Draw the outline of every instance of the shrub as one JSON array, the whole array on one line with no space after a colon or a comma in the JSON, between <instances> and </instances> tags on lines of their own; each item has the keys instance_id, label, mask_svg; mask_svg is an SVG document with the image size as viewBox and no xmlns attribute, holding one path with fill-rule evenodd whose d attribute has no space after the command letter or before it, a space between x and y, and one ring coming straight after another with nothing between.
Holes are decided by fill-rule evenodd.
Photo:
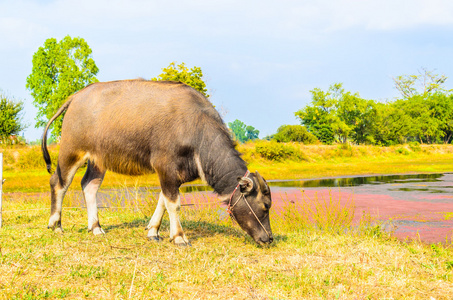
<instances>
[{"instance_id":1,"label":"shrub","mask_svg":"<svg viewBox=\"0 0 453 300\"><path fill-rule=\"evenodd\" d=\"M299 148L297 148L290 144L283 144L272 141L270 142L260 142L255 145L255 151L262 157L269 160L277 161L281 161L285 159L302 160L307 160L307 158Z\"/></svg>"},{"instance_id":2,"label":"shrub","mask_svg":"<svg viewBox=\"0 0 453 300\"><path fill-rule=\"evenodd\" d=\"M18 160L18 167L22 169L30 168L34 168L45 169L46 165L43 158L42 153L39 149L35 148L32 148L21 153Z\"/></svg>"},{"instance_id":3,"label":"shrub","mask_svg":"<svg viewBox=\"0 0 453 300\"><path fill-rule=\"evenodd\" d=\"M46 166L41 152L40 147L34 146L32 147L24 147L16 148L9 150L3 150L4 160L4 166L11 170L39 169L45 170ZM52 161L52 165L55 169L57 163L58 155L58 148L53 147L53 148L48 150Z\"/></svg>"},{"instance_id":4,"label":"shrub","mask_svg":"<svg viewBox=\"0 0 453 300\"><path fill-rule=\"evenodd\" d=\"M403 147L400 147L396 149L396 152L400 154L407 155L411 154L410 153L409 150Z\"/></svg>"},{"instance_id":5,"label":"shrub","mask_svg":"<svg viewBox=\"0 0 453 300\"><path fill-rule=\"evenodd\" d=\"M313 133L317 138L320 141L324 144L330 145L334 143L335 141L335 136L332 129L330 125L324 124L320 124L312 127L314 128L312 129L311 129Z\"/></svg>"},{"instance_id":6,"label":"shrub","mask_svg":"<svg viewBox=\"0 0 453 300\"><path fill-rule=\"evenodd\" d=\"M409 142L409 144L408 144L410 149L414 152L420 152L422 150L419 142L415 141L413 142Z\"/></svg>"},{"instance_id":7,"label":"shrub","mask_svg":"<svg viewBox=\"0 0 453 300\"><path fill-rule=\"evenodd\" d=\"M3 151L5 150L1 151L0 152L4 153L3 154L3 162L4 166L9 165L11 165L15 163L15 159L13 154L12 151Z\"/></svg>"},{"instance_id":8,"label":"shrub","mask_svg":"<svg viewBox=\"0 0 453 300\"><path fill-rule=\"evenodd\" d=\"M306 127L299 125L283 125L278 128L277 132L272 139L278 142L300 142L306 144L314 144L319 142L317 138L311 133L307 131Z\"/></svg>"},{"instance_id":9,"label":"shrub","mask_svg":"<svg viewBox=\"0 0 453 300\"><path fill-rule=\"evenodd\" d=\"M354 151L352 146L348 143L343 143L338 146L337 145L336 156L341 157L353 157L354 155Z\"/></svg>"}]
</instances>

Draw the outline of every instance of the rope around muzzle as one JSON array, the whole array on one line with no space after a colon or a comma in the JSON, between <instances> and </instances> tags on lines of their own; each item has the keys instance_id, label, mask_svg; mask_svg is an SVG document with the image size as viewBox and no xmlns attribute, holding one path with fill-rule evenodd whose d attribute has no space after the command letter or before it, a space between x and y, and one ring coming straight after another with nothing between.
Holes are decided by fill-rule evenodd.
<instances>
[{"instance_id":1,"label":"rope around muzzle","mask_svg":"<svg viewBox=\"0 0 453 300\"><path fill-rule=\"evenodd\" d=\"M234 195L240 184L241 183L238 183L230 197L227 209L227 211L231 218L237 222L235 223L238 223L233 214L233 209L239 201L243 198L245 202L256 219L268 236L270 239L271 237L271 236L262 223L259 219L244 195L244 193L241 193L241 194L237 201L232 205L231 204L232 199ZM245 177L247 177L250 173L248 169L244 176Z\"/></svg>"}]
</instances>

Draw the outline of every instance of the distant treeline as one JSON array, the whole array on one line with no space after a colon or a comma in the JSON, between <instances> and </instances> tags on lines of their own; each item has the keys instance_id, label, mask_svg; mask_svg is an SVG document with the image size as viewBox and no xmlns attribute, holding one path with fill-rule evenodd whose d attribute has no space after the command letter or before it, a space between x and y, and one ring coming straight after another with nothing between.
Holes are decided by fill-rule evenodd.
<instances>
[{"instance_id":1,"label":"distant treeline","mask_svg":"<svg viewBox=\"0 0 453 300\"><path fill-rule=\"evenodd\" d=\"M311 133L321 142L326 144L351 142L357 144L368 144L385 146L410 142L429 143L451 143L453 134L453 94L451 90L444 89L442 85L446 80L445 76L436 75L431 72L424 70L418 75L400 76L394 79L396 88L400 91L402 97L385 103L361 98L358 93L352 93L344 90L341 83L331 85L327 91L316 88L311 91L312 99L310 104L295 113L296 116L307 129Z\"/></svg>"}]
</instances>

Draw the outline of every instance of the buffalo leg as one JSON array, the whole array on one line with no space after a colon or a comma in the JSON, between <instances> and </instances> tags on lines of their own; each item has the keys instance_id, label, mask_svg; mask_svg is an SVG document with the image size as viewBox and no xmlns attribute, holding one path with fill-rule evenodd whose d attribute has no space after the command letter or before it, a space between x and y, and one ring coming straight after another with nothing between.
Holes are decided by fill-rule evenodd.
<instances>
[{"instance_id":1,"label":"buffalo leg","mask_svg":"<svg viewBox=\"0 0 453 300\"><path fill-rule=\"evenodd\" d=\"M170 225L170 240L173 241L176 245L185 246L190 246L190 243L186 237L183 231L180 221L179 216L180 206L180 196L178 191L177 197L172 199L168 197L166 197L163 193L165 206L169 215Z\"/></svg>"},{"instance_id":2,"label":"buffalo leg","mask_svg":"<svg viewBox=\"0 0 453 300\"><path fill-rule=\"evenodd\" d=\"M99 222L97 206L96 195L105 175L105 171L98 168L94 163L89 160L86 172L81 182L83 193L87 208L88 218L88 230L92 232L95 235L104 234Z\"/></svg>"},{"instance_id":3,"label":"buffalo leg","mask_svg":"<svg viewBox=\"0 0 453 300\"><path fill-rule=\"evenodd\" d=\"M179 219L180 203L179 186L180 188L181 183L176 175L168 171L174 169L172 165L165 164L165 161L162 161L162 166L155 166L161 185L162 191L159 198L159 202L162 199L169 216L170 226L170 241L173 241L176 245L185 246L189 246L190 244L184 233ZM157 224L160 223L161 217L163 213L162 204L158 202L158 206L155 213L155 220L153 216L150 223L158 228Z\"/></svg>"},{"instance_id":4,"label":"buffalo leg","mask_svg":"<svg viewBox=\"0 0 453 300\"><path fill-rule=\"evenodd\" d=\"M51 177L50 181L51 191L51 214L48 225L48 228L52 229L56 232L62 232L61 219L62 205L63 199L71 183L78 168L86 161L86 157L80 157L82 158L67 160L63 159L59 160L56 170ZM72 164L65 162L70 160ZM62 152L60 151L60 157Z\"/></svg>"},{"instance_id":5,"label":"buffalo leg","mask_svg":"<svg viewBox=\"0 0 453 300\"><path fill-rule=\"evenodd\" d=\"M165 210L164 196L161 191L159 195L158 202L156 208L150 221L146 229L149 229L148 234L148 239L156 241L160 241L160 238L158 234L159 230Z\"/></svg>"}]
</instances>

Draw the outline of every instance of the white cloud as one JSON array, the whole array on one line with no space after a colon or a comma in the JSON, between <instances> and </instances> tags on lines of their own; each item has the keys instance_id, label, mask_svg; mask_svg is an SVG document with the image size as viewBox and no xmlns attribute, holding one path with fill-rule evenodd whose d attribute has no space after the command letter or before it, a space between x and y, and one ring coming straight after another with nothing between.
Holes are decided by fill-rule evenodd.
<instances>
[{"instance_id":1,"label":"white cloud","mask_svg":"<svg viewBox=\"0 0 453 300\"><path fill-rule=\"evenodd\" d=\"M21 47L29 40L33 41L35 36L47 34L60 38L68 33L91 31L127 32L131 34L144 32L148 34L175 33L185 32L196 36L236 38L255 36L280 39L285 38L294 40L319 39L322 35L353 28L361 28L371 30L397 30L429 25L446 26L453 24L453 1L447 0L323 0L301 1L296 0L262 1L255 0L251 1L230 0L216 1L209 0L187 1L113 0L64 0L42 3L30 0L2 1L0 5L0 38ZM62 36L54 36L59 30Z\"/></svg>"}]
</instances>

